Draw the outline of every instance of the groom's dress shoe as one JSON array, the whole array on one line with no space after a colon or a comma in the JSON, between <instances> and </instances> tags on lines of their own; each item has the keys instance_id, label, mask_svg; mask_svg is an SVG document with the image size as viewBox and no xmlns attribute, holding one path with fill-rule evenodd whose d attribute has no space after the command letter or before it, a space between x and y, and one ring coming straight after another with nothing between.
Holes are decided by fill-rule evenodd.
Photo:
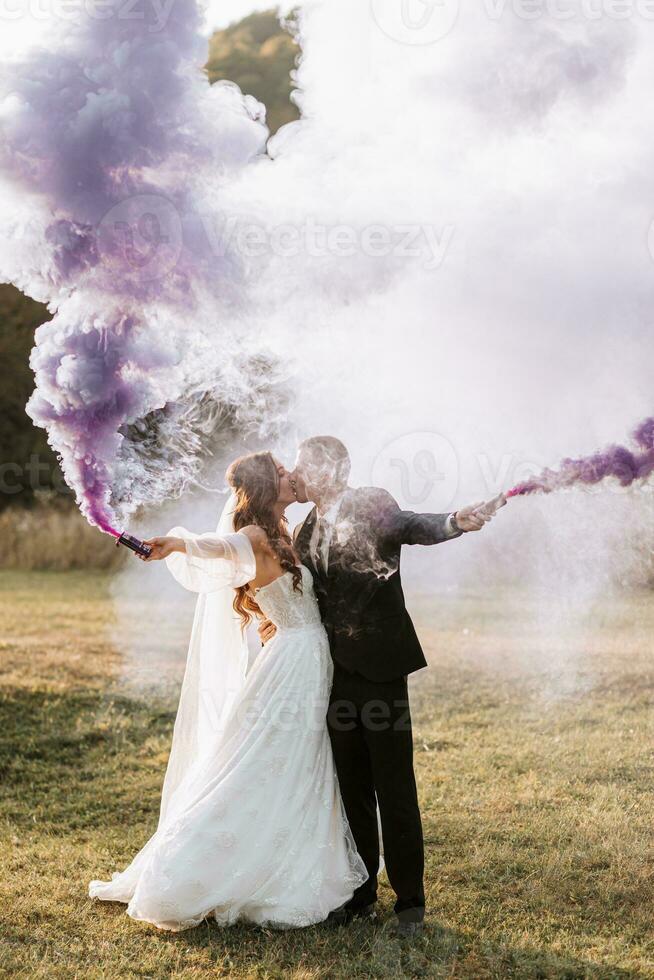
<instances>
[{"instance_id":1,"label":"groom's dress shoe","mask_svg":"<svg viewBox=\"0 0 654 980\"><path fill-rule=\"evenodd\" d=\"M424 916L425 912L423 908L411 908L396 913L393 930L393 934L399 938L413 938L418 936L424 931Z\"/></svg>"},{"instance_id":2,"label":"groom's dress shoe","mask_svg":"<svg viewBox=\"0 0 654 980\"><path fill-rule=\"evenodd\" d=\"M405 922L397 919L392 933L398 938L411 938L419 936L424 930L424 922Z\"/></svg>"},{"instance_id":3,"label":"groom's dress shoe","mask_svg":"<svg viewBox=\"0 0 654 980\"><path fill-rule=\"evenodd\" d=\"M371 904L357 908L350 908L346 905L331 911L326 921L327 924L335 927L348 925L356 919L376 919L375 905Z\"/></svg>"}]
</instances>

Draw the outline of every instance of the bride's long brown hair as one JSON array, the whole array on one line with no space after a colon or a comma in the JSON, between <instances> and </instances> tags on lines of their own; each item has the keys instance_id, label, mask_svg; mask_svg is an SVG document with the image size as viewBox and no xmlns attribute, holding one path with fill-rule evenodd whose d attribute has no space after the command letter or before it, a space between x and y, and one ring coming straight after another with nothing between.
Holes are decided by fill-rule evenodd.
<instances>
[{"instance_id":1,"label":"bride's long brown hair","mask_svg":"<svg viewBox=\"0 0 654 980\"><path fill-rule=\"evenodd\" d=\"M300 566L290 537L286 518L276 519L274 508L279 496L279 474L275 461L270 452L260 452L241 457L232 463L226 473L226 480L236 494L237 502L233 517L234 529L238 531L247 526L256 525L265 531L270 549L277 559L284 571L292 573L293 586L296 591L302 592L302 579ZM252 621L253 615L262 612L246 586L237 587L233 607L240 617L244 628Z\"/></svg>"}]
</instances>

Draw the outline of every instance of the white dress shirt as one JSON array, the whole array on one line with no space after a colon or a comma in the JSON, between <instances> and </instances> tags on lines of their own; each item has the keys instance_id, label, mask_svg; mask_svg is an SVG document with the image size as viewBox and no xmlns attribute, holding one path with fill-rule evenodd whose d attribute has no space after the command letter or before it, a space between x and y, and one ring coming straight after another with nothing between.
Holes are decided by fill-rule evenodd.
<instances>
[{"instance_id":1,"label":"white dress shirt","mask_svg":"<svg viewBox=\"0 0 654 980\"><path fill-rule=\"evenodd\" d=\"M329 551L334 529L343 500L344 491L323 511L316 507L317 515L310 542L310 554L315 565L319 568L319 562L326 574L329 560ZM324 532L322 543L321 554L318 554L318 544L323 526Z\"/></svg>"}]
</instances>

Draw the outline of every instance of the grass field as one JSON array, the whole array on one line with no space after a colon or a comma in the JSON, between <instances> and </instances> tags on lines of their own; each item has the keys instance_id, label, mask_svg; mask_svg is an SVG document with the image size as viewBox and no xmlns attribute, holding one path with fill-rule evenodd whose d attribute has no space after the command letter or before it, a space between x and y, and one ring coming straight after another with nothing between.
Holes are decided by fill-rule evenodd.
<instances>
[{"instance_id":1,"label":"grass field","mask_svg":"<svg viewBox=\"0 0 654 980\"><path fill-rule=\"evenodd\" d=\"M393 901L387 886L382 887L380 921L334 932L319 928L283 934L246 928L223 931L210 924L182 934L165 934L127 918L122 907L87 900L87 882L126 865L154 829L175 706L170 697L139 696L125 684L120 655L105 639L112 615L106 572L4 572L0 574L1 725L0 730L0 860L1 976L51 978L318 978L410 977L487 978L654 977L654 750L652 739L654 593L602 603L544 644L548 612L517 594L415 600L413 606L433 667L415 680L413 693L417 767L427 843L428 929L411 947L389 937L386 925Z\"/></svg>"}]
</instances>

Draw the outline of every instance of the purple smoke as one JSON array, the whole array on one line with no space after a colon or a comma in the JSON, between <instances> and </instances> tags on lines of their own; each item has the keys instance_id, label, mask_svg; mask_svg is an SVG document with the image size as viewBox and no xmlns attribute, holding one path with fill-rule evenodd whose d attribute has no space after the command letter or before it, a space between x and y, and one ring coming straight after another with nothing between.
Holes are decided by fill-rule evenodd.
<instances>
[{"instance_id":1,"label":"purple smoke","mask_svg":"<svg viewBox=\"0 0 654 980\"><path fill-rule=\"evenodd\" d=\"M197 470L197 442L210 417L250 389L251 361L235 359L234 319L247 317L244 264L235 248L215 249L198 217L210 188L214 207L220 208L220 189L264 151L267 134L261 105L228 83L210 86L202 68L208 53L196 0L178 0L164 7L144 2L110 7L88 3L75 24L54 25L49 48L34 50L6 65L0 77L0 193L4 214L0 255L0 277L47 304L55 316L38 330L31 362L37 385L27 409L36 424L47 428L50 443L60 456L64 474L88 520L110 532L142 503L181 490ZM145 452L153 416L168 440L154 453Z\"/></svg>"},{"instance_id":2,"label":"purple smoke","mask_svg":"<svg viewBox=\"0 0 654 980\"><path fill-rule=\"evenodd\" d=\"M595 485L609 478L616 479L624 487L649 478L654 472L654 418L648 418L639 424L633 433L633 439L638 449L632 449L618 444L589 456L575 459L565 458L556 470L546 468L537 476L518 485L508 492L507 497L519 496L535 493L549 493L569 487Z\"/></svg>"}]
</instances>

